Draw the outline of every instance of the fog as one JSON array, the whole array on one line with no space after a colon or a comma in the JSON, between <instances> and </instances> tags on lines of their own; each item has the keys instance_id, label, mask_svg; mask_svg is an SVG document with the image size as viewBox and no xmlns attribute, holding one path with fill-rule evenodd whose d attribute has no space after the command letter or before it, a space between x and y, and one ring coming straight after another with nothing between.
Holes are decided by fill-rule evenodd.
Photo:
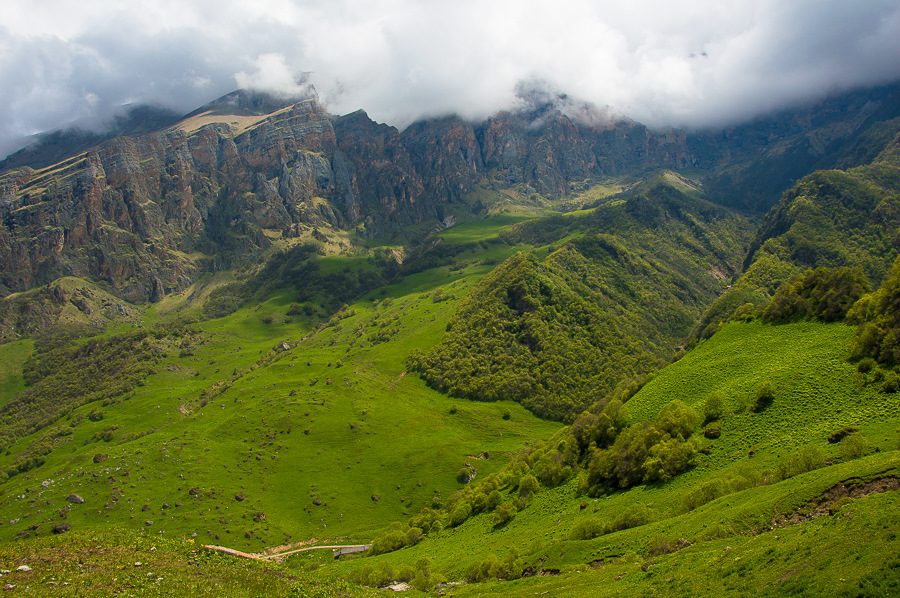
<instances>
[{"instance_id":1,"label":"fog","mask_svg":"<svg viewBox=\"0 0 900 598\"><path fill-rule=\"evenodd\" d=\"M5 0L0 37L0 157L23 146L30 135L72 125L100 129L126 104L151 103L187 112L241 86L287 94L297 90L301 78L312 83L333 114L364 108L373 119L400 127L424 117L455 113L474 120L517 105L517 88L543 88L561 92L653 126L705 127L723 125L845 89L900 80L900 4L893 1L780 0L684 1L634 0L630 2L499 0L331 0L327 2L296 0L198 0L188 3L164 0L117 3L94 0Z\"/></svg>"}]
</instances>

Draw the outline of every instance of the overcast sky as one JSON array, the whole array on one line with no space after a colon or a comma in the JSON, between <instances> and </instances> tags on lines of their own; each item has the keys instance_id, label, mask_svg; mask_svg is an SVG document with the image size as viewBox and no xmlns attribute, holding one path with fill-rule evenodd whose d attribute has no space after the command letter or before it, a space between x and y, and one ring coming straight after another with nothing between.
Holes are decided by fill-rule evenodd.
<instances>
[{"instance_id":1,"label":"overcast sky","mask_svg":"<svg viewBox=\"0 0 900 598\"><path fill-rule=\"evenodd\" d=\"M156 103L187 112L240 86L289 91L305 72L333 113L343 114L363 107L373 119L402 127L417 118L454 112L475 119L514 105L517 83L541 84L622 113L652 126L698 126L723 124L849 87L900 80L900 3L896 0L544 0L126 0L3 0L0 24L0 157L20 147L26 136L78 122L100 123L125 103Z\"/></svg>"}]
</instances>

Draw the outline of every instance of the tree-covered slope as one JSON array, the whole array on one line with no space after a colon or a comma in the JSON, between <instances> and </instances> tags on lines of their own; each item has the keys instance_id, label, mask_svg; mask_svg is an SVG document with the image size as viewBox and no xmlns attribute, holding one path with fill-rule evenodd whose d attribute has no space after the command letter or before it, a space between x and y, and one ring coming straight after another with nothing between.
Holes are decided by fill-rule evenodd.
<instances>
[{"instance_id":1,"label":"tree-covered slope","mask_svg":"<svg viewBox=\"0 0 900 598\"><path fill-rule=\"evenodd\" d=\"M505 235L506 240L549 244L546 258L522 254L510 258L482 281L461 304L440 344L428 352L412 354L409 364L432 385L455 395L483 400L514 399L541 416L569 420L621 384L668 361L704 309L721 290L723 279L735 271L742 249L742 219L674 187L660 179L581 216L536 220L519 226Z\"/></svg>"},{"instance_id":2,"label":"tree-covered slope","mask_svg":"<svg viewBox=\"0 0 900 598\"><path fill-rule=\"evenodd\" d=\"M869 164L846 170L817 171L804 178L784 194L779 204L767 215L752 244L744 264L744 273L728 292L718 299L701 321L697 335L710 335L720 323L729 319L737 309L749 303L756 309L767 303L780 285L807 269L819 267L837 268L841 267L858 268L873 286L878 286L887 275L900 249L900 136L892 129L895 136Z\"/></svg>"}]
</instances>

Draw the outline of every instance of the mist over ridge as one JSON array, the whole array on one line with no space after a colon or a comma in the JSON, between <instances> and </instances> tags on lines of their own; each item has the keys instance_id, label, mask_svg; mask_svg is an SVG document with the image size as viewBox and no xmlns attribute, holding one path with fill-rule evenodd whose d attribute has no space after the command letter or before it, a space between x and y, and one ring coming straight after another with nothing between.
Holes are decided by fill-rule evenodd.
<instances>
[{"instance_id":1,"label":"mist over ridge","mask_svg":"<svg viewBox=\"0 0 900 598\"><path fill-rule=\"evenodd\" d=\"M125 105L154 104L184 114L238 87L293 94L311 82L334 115L363 109L375 120L403 128L416 120L453 113L474 121L519 104L517 89L536 83L657 128L722 126L854 88L900 79L900 64L889 58L900 54L900 9L893 2L873 1L852 5L836 2L735 2L725 7L699 0L675 5L648 0L616 6L611 3L571 0L548 7L538 2L457 2L447 6L414 0L315 3L310 1L208 3L137 2L121 8L98 0L80 3L77 10L57 0L43 2L39 11L33 4L13 0L1 29L0 156L24 146L29 136L79 123L89 129L102 129Z\"/></svg>"}]
</instances>

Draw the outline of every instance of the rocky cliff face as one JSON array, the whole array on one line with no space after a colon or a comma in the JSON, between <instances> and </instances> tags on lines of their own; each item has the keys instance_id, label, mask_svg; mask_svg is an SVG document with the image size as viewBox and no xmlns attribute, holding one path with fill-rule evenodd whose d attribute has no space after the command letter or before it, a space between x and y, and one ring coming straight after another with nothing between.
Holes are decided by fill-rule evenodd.
<instances>
[{"instance_id":1,"label":"rocky cliff face","mask_svg":"<svg viewBox=\"0 0 900 598\"><path fill-rule=\"evenodd\" d=\"M246 264L271 244L272 235L297 236L323 225L352 229L371 237L389 234L401 226L447 215L449 204L458 204L483 176L496 185L511 186L552 200L611 175L635 174L661 168L707 171L707 188L720 202L748 209L767 209L793 180L844 155L870 126L900 116L897 88L887 88L834 99L819 106L724 131L697 134L678 130L658 131L575 104L546 101L515 112L504 112L476 125L452 116L415 123L403 131L373 122L363 111L332 118L314 97L292 104L242 91L192 113L182 124L148 133L119 136L44 168L18 167L0 175L0 297L71 275L100 282L114 294L134 303L160 300L166 293L188 286L201 272ZM209 113L227 116L202 121Z\"/></svg>"}]
</instances>

